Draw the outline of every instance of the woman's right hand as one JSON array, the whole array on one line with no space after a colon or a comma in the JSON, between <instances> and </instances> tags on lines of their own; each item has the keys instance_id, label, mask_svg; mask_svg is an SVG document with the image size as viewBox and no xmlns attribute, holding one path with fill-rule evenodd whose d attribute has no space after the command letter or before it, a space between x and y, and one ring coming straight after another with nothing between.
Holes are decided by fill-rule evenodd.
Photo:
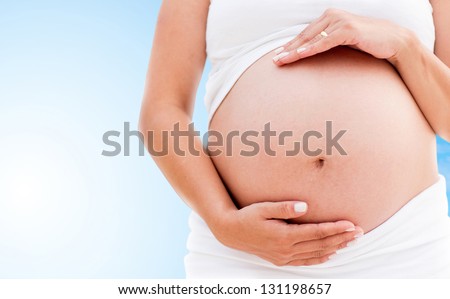
<instances>
[{"instance_id":1,"label":"woman's right hand","mask_svg":"<svg viewBox=\"0 0 450 299\"><path fill-rule=\"evenodd\" d=\"M348 243L363 234L363 230L348 221L329 222L316 224L289 224L285 220L300 217L306 213L306 204L298 201L285 201L283 202L264 202L256 203L224 215L211 229L216 238L223 244L232 248L256 255L278 266L302 266L318 264L325 262L338 250L346 247Z\"/></svg>"}]
</instances>

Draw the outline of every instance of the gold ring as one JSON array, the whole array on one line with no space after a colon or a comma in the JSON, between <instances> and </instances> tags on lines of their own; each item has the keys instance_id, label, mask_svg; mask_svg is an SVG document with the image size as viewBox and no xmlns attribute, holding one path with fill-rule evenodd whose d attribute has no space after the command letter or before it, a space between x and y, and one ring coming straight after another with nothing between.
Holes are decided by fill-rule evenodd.
<instances>
[{"instance_id":1,"label":"gold ring","mask_svg":"<svg viewBox=\"0 0 450 299\"><path fill-rule=\"evenodd\" d=\"M323 31L319 34L323 37L327 37L329 35L324 31Z\"/></svg>"}]
</instances>

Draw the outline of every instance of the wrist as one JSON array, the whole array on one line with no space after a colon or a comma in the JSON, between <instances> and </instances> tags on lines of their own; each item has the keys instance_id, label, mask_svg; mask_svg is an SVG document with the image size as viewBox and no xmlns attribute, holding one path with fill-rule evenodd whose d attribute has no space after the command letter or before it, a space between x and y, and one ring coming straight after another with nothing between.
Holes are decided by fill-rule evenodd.
<instances>
[{"instance_id":1,"label":"wrist","mask_svg":"<svg viewBox=\"0 0 450 299\"><path fill-rule=\"evenodd\" d=\"M421 45L420 41L413 31L402 27L399 31L399 36L397 45L396 50L394 55L387 59L394 67L398 68L406 62L411 61L411 57L414 56L414 52L419 50Z\"/></svg>"},{"instance_id":2,"label":"wrist","mask_svg":"<svg viewBox=\"0 0 450 299\"><path fill-rule=\"evenodd\" d=\"M205 216L205 221L212 232L218 239L223 235L227 235L227 231L232 230L237 219L237 212L239 210L235 207L229 207L231 208L222 209L214 213L210 213L206 218Z\"/></svg>"}]
</instances>

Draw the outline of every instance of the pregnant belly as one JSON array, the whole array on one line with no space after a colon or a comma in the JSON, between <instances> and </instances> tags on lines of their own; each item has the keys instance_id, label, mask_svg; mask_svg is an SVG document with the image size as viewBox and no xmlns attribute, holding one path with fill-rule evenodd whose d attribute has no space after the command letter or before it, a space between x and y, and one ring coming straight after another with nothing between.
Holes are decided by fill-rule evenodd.
<instances>
[{"instance_id":1,"label":"pregnant belly","mask_svg":"<svg viewBox=\"0 0 450 299\"><path fill-rule=\"evenodd\" d=\"M307 214L293 221L297 223L333 221L347 219L362 227L366 232L371 230L386 220L422 190L437 181L435 136L397 72L388 62L346 47L339 47L324 53L281 67L275 66L271 61L273 54L269 53L261 58L245 71L221 104L211 121L209 129L220 132L224 140L222 145L210 143L207 148L213 153L212 159L223 181L238 207L243 207L256 202L269 201L298 200L307 202L309 207Z\"/></svg>"}]
</instances>

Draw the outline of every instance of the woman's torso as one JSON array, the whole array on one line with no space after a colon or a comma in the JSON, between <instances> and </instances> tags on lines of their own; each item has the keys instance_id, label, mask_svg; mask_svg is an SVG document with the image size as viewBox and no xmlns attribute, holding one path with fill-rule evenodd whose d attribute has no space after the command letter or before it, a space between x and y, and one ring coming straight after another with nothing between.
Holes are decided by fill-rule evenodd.
<instances>
[{"instance_id":1,"label":"woman's torso","mask_svg":"<svg viewBox=\"0 0 450 299\"><path fill-rule=\"evenodd\" d=\"M228 152L211 158L238 207L262 201L301 200L308 202L310 211L297 222L318 222L348 219L363 227L364 231L369 231L391 216L413 197L437 180L434 134L399 75L389 63L361 52L344 47L339 47L325 53L282 67L275 66L272 62L273 53L269 53L251 64L239 78L215 111L208 129L220 132L225 137L232 131L238 131L240 137L247 131L246 142L239 138L225 139L224 147L210 147L211 150L220 149ZM219 61L220 55L233 52L239 43L235 40L216 49L217 45L211 42L209 48L212 58L216 58L219 74L227 60ZM244 26L241 31L240 43L250 50L255 33L250 37ZM262 137L263 132L268 123L276 136ZM264 6L273 6L275 1L262 1L255 14ZM239 64L238 56L245 50L239 49L230 60ZM280 140L283 131L294 136L284 138L284 146ZM297 149L297 153L292 156L286 156L291 149ZM247 10L251 20L259 17ZM259 153L248 153L258 145ZM312 135L305 145L305 133ZM295 2L282 0L278 5ZM234 5L230 4L228 13L232 13ZM361 1L367 4L382 1ZM257 30L258 34L269 29ZM327 154L327 146L333 148ZM240 150L248 151L244 156ZM355 1L335 1L341 3ZM315 150L323 150L319 155Z\"/></svg>"}]
</instances>

